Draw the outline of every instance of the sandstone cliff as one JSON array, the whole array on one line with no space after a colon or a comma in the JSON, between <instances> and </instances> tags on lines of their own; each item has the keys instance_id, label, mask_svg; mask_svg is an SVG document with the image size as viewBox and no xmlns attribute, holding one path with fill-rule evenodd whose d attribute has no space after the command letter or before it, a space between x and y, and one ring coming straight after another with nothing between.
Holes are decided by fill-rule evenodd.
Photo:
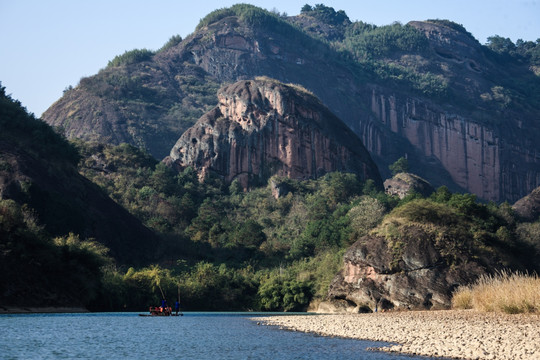
<instances>
[{"instance_id":1,"label":"sandstone cliff","mask_svg":"<svg viewBox=\"0 0 540 360\"><path fill-rule=\"evenodd\" d=\"M188 38L139 62L107 67L95 76L81 80L79 86L68 92L43 115L46 122L64 129L67 136L101 140L113 143L126 142L145 148L158 158L165 156L181 134L215 103L214 93L219 85L265 75L286 83L298 83L311 91L358 135L385 177L389 176L387 166L406 154L415 172L435 186L447 185L452 191L469 191L488 201L516 201L540 185L539 147L535 140L540 132L538 124L538 100L530 101L539 82L526 63L504 62L455 24L443 21L415 21L397 30L414 36L419 45L400 49L400 40L388 38L389 50L379 55L377 46L365 53L358 47L347 48L345 41L335 46L349 52L345 57L317 37L339 42L345 36L357 33L357 28L368 29L360 23L344 24L340 34L322 30L311 36L313 28L326 29L332 28L305 14L284 19L255 8L246 13L258 15L254 20L243 12L246 4L211 13ZM304 33L289 23L305 28ZM376 36L362 39L375 41Z\"/></svg>"},{"instance_id":2,"label":"sandstone cliff","mask_svg":"<svg viewBox=\"0 0 540 360\"><path fill-rule=\"evenodd\" d=\"M213 172L223 177L228 183L237 178L245 188L251 185L263 183L272 175L280 175L298 179L318 178L328 172L337 171L351 172L357 174L361 180L373 179L377 187L382 188L382 182L377 169L358 137L349 129L315 97L304 89L296 86L286 85L271 79L261 78L255 80L241 81L223 88L218 93L218 106L199 119L196 124L183 134L171 151L169 161L179 168L192 167L200 171L201 176Z\"/></svg>"},{"instance_id":3,"label":"sandstone cliff","mask_svg":"<svg viewBox=\"0 0 540 360\"><path fill-rule=\"evenodd\" d=\"M228 17L202 28L182 45L191 50L192 61L219 80L228 81L265 74L281 81L299 83L312 91L338 116L359 135L383 174L387 175L387 166L406 153L414 166L413 170L435 186L446 185L455 191L468 191L488 200L518 199L536 187L539 167L535 154L539 151L530 133L538 132L537 113L519 104L508 104L503 92L508 91L492 80L498 77L504 78L528 70L519 68L502 70L471 35L437 22L412 22L408 25L426 35L428 47L421 53L398 53L383 60L404 67L414 66L417 72L448 88L446 95L426 96L419 92L406 91L402 86L368 76L367 82L359 79L356 71L324 54L329 51L321 45L315 54L309 41L302 47L293 47L281 36L268 33L253 32L235 17Z\"/></svg>"},{"instance_id":4,"label":"sandstone cliff","mask_svg":"<svg viewBox=\"0 0 540 360\"><path fill-rule=\"evenodd\" d=\"M323 308L345 301L350 304L339 312L417 309L436 309L449 308L451 304L452 291L460 285L472 282L479 276L486 273L486 269L475 262L466 262L464 254L457 254L461 263L457 266L449 266L432 239L418 226L409 229L402 239L403 243L400 253L396 258L394 243L382 237L368 236L355 243L344 255L344 268L332 281L329 292L330 301L323 304Z\"/></svg>"}]
</instances>

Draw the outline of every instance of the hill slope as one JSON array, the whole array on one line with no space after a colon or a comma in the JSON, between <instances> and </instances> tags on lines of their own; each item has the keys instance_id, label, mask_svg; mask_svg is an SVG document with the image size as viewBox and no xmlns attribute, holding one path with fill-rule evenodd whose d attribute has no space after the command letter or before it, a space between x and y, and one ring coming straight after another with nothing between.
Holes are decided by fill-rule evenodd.
<instances>
[{"instance_id":1,"label":"hill slope","mask_svg":"<svg viewBox=\"0 0 540 360\"><path fill-rule=\"evenodd\" d=\"M80 157L75 148L59 136L46 124L29 116L19 104L6 96L3 87L0 98L0 199L5 200L9 199L29 209L50 236L63 236L72 233L79 235L83 238L94 239L111 250L110 255L121 263L146 263L151 260L154 247L157 243L156 236L125 210L114 202L95 185L79 174L76 167Z\"/></svg>"}]
</instances>

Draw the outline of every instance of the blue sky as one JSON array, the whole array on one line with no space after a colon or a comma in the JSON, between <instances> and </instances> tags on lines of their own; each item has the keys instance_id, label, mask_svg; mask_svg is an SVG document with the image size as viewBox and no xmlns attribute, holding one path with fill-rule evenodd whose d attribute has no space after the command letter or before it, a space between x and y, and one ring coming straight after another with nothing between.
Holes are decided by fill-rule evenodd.
<instances>
[{"instance_id":1,"label":"blue sky","mask_svg":"<svg viewBox=\"0 0 540 360\"><path fill-rule=\"evenodd\" d=\"M213 10L244 2L291 15L297 15L303 5L321 3L346 12L351 20L359 20L377 25L386 25L396 21L403 23L413 20L448 19L461 24L484 45L488 36L497 35L510 38L515 42L518 38L534 41L540 37L540 0L354 0L332 0L311 2L306 0L214 1L155 0L151 1L131 0L97 0L89 1L67 0L0 0L0 79L7 92L38 116L63 95L62 91L69 85L76 86L81 77L93 75L106 66L108 61L127 50L144 48L155 50L161 47L172 35L179 34L183 37L193 32L200 19Z\"/></svg>"}]
</instances>

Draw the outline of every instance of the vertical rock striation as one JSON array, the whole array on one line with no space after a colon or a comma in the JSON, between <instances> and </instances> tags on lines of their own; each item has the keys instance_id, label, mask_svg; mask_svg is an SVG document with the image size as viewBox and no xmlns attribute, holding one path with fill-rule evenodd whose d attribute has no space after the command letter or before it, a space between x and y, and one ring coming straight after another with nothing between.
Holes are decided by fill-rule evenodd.
<instances>
[{"instance_id":1,"label":"vertical rock striation","mask_svg":"<svg viewBox=\"0 0 540 360\"><path fill-rule=\"evenodd\" d=\"M432 158L439 162L448 173L455 184L484 199L498 200L502 191L510 193L512 189L505 189L509 184L505 183L501 177L501 166L511 166L507 163L502 163L500 137L494 130L470 121L459 115L450 114L434 109L424 102L411 98L400 99L373 90L371 97L371 108L376 120L390 131L407 140L413 148L427 158ZM369 143L385 143L384 133L375 134L376 139L371 139ZM371 149L377 154L383 153L380 147ZM431 177L427 171L423 170L427 177Z\"/></svg>"},{"instance_id":2,"label":"vertical rock striation","mask_svg":"<svg viewBox=\"0 0 540 360\"><path fill-rule=\"evenodd\" d=\"M199 119L196 124L183 134L171 151L168 161L179 168L193 167L200 171L201 177L213 171L228 182L238 179L244 187L263 182L275 174L297 179L315 178L332 171L343 171L355 173L363 180L373 179L378 187L382 189L382 181L377 169L359 138L321 103L317 98L302 88L283 84L267 78L260 78L256 80L241 81L223 88L218 92L219 105Z\"/></svg>"}]
</instances>

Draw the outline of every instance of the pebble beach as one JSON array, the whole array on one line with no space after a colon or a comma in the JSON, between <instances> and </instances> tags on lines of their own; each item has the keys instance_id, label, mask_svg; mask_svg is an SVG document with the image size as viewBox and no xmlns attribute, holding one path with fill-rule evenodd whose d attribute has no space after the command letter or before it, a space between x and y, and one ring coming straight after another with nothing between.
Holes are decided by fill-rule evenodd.
<instances>
[{"instance_id":1,"label":"pebble beach","mask_svg":"<svg viewBox=\"0 0 540 360\"><path fill-rule=\"evenodd\" d=\"M513 360L540 359L540 315L480 313L470 310L445 310L443 311L417 311L358 314L281 316L260 318L255 319L265 325L271 325L290 330L314 333L324 336L334 336L394 343L371 350L404 353L414 355L462 359L482 359Z\"/></svg>"}]
</instances>

